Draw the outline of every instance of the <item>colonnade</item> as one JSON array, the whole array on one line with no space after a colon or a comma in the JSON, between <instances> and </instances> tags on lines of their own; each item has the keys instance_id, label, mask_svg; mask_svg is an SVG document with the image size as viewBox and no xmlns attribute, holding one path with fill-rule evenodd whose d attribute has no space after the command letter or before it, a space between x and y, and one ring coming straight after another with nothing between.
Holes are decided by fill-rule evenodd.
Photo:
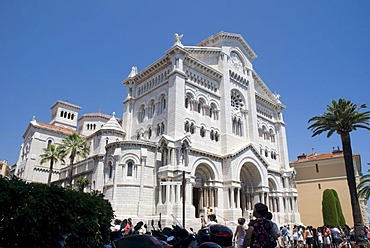
<instances>
[{"instance_id":1,"label":"colonnade","mask_svg":"<svg viewBox=\"0 0 370 248\"><path fill-rule=\"evenodd\" d=\"M168 165L179 165L188 166L188 161L189 147L181 147L171 148L166 146L161 148L161 155L162 157L161 161L163 161L163 166Z\"/></svg>"}]
</instances>

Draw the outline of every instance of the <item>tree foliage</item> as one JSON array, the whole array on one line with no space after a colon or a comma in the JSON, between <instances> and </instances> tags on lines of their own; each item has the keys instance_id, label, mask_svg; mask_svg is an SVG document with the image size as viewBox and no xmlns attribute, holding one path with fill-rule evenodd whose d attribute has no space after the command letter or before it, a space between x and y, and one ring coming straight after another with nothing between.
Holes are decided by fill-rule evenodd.
<instances>
[{"instance_id":1,"label":"tree foliage","mask_svg":"<svg viewBox=\"0 0 370 248\"><path fill-rule=\"evenodd\" d=\"M366 199L366 202L370 197L370 168L367 173L367 174L361 176L360 181L360 182L357 187L358 191L359 198L360 197Z\"/></svg>"},{"instance_id":2,"label":"tree foliage","mask_svg":"<svg viewBox=\"0 0 370 248\"><path fill-rule=\"evenodd\" d=\"M331 189L333 194L336 199L336 204L338 219L338 225L342 227L344 227L346 223L346 222L342 209L339 197L337 192L335 191L337 190Z\"/></svg>"},{"instance_id":3,"label":"tree foliage","mask_svg":"<svg viewBox=\"0 0 370 248\"><path fill-rule=\"evenodd\" d=\"M337 200L334 195L332 190L330 189L325 189L323 193L322 206L323 221L326 226L330 225L331 226L335 226L339 225L338 216L337 204Z\"/></svg>"},{"instance_id":4,"label":"tree foliage","mask_svg":"<svg viewBox=\"0 0 370 248\"><path fill-rule=\"evenodd\" d=\"M69 157L70 162L69 177L68 182L70 187L72 187L73 175L73 167L75 160L78 157L85 158L89 155L89 150L86 139L82 137L81 137L79 133L73 133L69 135L68 135L62 140L62 144L60 146L61 154L63 158L67 156Z\"/></svg>"},{"instance_id":5,"label":"tree foliage","mask_svg":"<svg viewBox=\"0 0 370 248\"><path fill-rule=\"evenodd\" d=\"M355 239L358 244L364 244L362 225L363 227L363 221L357 191L355 175L353 164L353 156L350 136L350 132L359 128L370 130L370 111L361 112L362 109L366 108L365 103L360 106L344 99L339 99L338 101L332 100L332 104L327 106L327 111L320 115L312 117L308 122L312 124L307 128L312 130L314 136L327 132L327 137L329 137L335 132L339 134L341 138L342 145L348 185L351 199L352 213L354 224Z\"/></svg>"},{"instance_id":6,"label":"tree foliage","mask_svg":"<svg viewBox=\"0 0 370 248\"><path fill-rule=\"evenodd\" d=\"M50 185L52 176L53 168L54 164L58 162L63 160L61 153L60 148L56 146L53 144L52 144L46 148L43 149L44 153L40 155L41 161L40 159L40 164L46 163L49 162L49 171L48 180L47 184Z\"/></svg>"},{"instance_id":7,"label":"tree foliage","mask_svg":"<svg viewBox=\"0 0 370 248\"><path fill-rule=\"evenodd\" d=\"M109 202L103 198L103 194L89 194L66 189L55 186L49 186L45 184L26 183L18 179L8 180L0 177L0 241L1 247L57 247L57 241L63 235L68 235L66 247L102 247L102 245L109 241L110 224L113 218L113 211Z\"/></svg>"}]
</instances>

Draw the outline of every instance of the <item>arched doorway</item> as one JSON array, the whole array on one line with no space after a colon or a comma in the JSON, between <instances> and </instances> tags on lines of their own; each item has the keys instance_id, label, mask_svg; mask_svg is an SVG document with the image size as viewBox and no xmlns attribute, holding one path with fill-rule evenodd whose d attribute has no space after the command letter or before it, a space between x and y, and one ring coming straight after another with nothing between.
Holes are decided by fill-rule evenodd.
<instances>
[{"instance_id":1,"label":"arched doorway","mask_svg":"<svg viewBox=\"0 0 370 248\"><path fill-rule=\"evenodd\" d=\"M195 173L195 184L193 187L193 205L195 208L195 217L198 218L202 215L207 215L206 209L211 209L217 206L217 189L214 185L215 174L211 168L208 164L202 163L197 166Z\"/></svg>"},{"instance_id":2,"label":"arched doorway","mask_svg":"<svg viewBox=\"0 0 370 248\"><path fill-rule=\"evenodd\" d=\"M258 202L262 202L264 200L259 198L263 197L256 190L261 187L261 176L259 171L255 164L249 162L243 163L240 173L240 180L241 184L240 195L240 206L242 210L242 216L248 216L253 210L254 204Z\"/></svg>"}]
</instances>

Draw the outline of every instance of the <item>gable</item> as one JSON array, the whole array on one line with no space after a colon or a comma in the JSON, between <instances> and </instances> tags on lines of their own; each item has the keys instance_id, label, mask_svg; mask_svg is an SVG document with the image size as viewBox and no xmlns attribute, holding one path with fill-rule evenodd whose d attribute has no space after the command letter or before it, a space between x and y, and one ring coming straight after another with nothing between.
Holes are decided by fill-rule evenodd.
<instances>
[{"instance_id":1,"label":"gable","mask_svg":"<svg viewBox=\"0 0 370 248\"><path fill-rule=\"evenodd\" d=\"M256 53L253 50L240 34L236 34L223 32L218 33L218 34L211 36L208 38L204 40L197 45L202 47L206 46L213 47L219 47L226 46L235 47L239 48L242 52L248 59L252 63L257 57Z\"/></svg>"}]
</instances>

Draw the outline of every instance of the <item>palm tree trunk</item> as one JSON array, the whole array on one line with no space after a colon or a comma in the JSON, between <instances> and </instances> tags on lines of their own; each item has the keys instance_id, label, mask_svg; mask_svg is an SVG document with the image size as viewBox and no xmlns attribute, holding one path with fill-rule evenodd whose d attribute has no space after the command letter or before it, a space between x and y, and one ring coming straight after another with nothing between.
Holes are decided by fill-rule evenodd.
<instances>
[{"instance_id":1,"label":"palm tree trunk","mask_svg":"<svg viewBox=\"0 0 370 248\"><path fill-rule=\"evenodd\" d=\"M52 174L54 161L52 160L50 160L50 165L49 169L48 182L47 184L50 185L51 183Z\"/></svg>"},{"instance_id":2,"label":"palm tree trunk","mask_svg":"<svg viewBox=\"0 0 370 248\"><path fill-rule=\"evenodd\" d=\"M347 181L349 189L352 209L352 214L354 223L355 239L357 244L364 244L364 232L362 231L363 223L362 215L357 192L355 175L353 163L353 159L352 152L350 136L349 132L345 132L340 134L342 143L344 158L345 165L347 177Z\"/></svg>"},{"instance_id":3,"label":"palm tree trunk","mask_svg":"<svg viewBox=\"0 0 370 248\"><path fill-rule=\"evenodd\" d=\"M69 175L68 182L69 180L68 184L69 182L69 187L72 188L73 174L73 167L74 163L73 165L74 158L72 157L70 157L70 166Z\"/></svg>"}]
</instances>

